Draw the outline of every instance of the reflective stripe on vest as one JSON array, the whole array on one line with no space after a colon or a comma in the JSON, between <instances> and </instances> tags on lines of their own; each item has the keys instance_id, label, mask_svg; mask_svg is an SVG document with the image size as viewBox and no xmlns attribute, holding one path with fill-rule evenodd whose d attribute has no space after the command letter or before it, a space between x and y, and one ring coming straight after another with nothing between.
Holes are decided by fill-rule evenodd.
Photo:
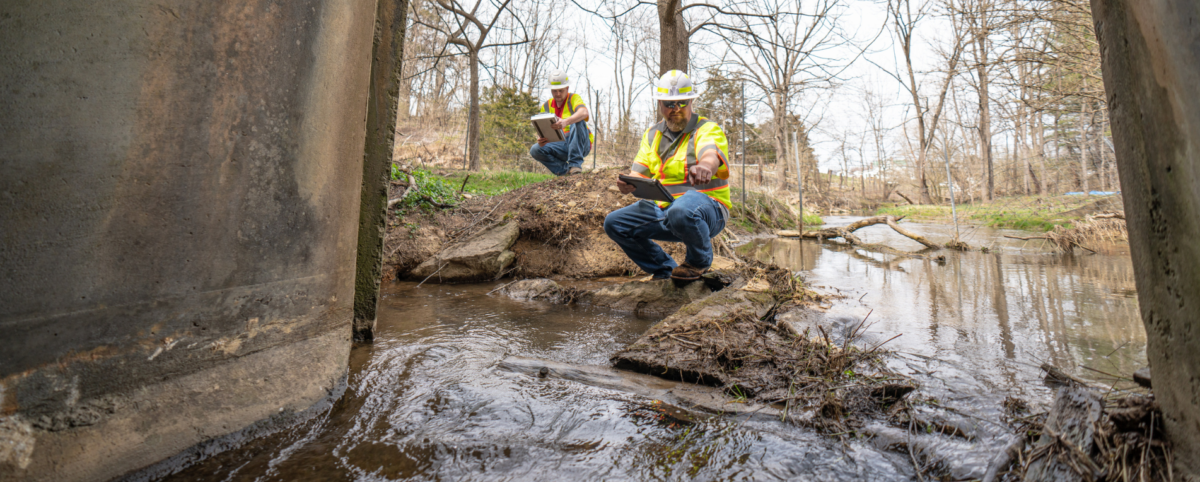
<instances>
[{"instance_id":1,"label":"reflective stripe on vest","mask_svg":"<svg viewBox=\"0 0 1200 482\"><path fill-rule=\"evenodd\" d=\"M714 177L707 183L695 186L687 183L687 172L690 167L697 164L699 156L711 149L718 149L714 145L705 146L701 153L697 153L696 146L699 130L711 121L698 117L695 127L685 133L679 141L680 144L667 163L659 156L659 148L662 140L665 123L661 123L651 128L654 138L650 145L657 162L658 172L654 173L652 168L635 162L631 169L636 173L648 177L657 177L674 197L678 197L693 189L708 195L722 204L727 208L731 207L729 184L727 180ZM655 201L659 206L664 208L670 203ZM678 166L680 160L684 161L682 166ZM646 135L650 135L649 130Z\"/></svg>"}]
</instances>

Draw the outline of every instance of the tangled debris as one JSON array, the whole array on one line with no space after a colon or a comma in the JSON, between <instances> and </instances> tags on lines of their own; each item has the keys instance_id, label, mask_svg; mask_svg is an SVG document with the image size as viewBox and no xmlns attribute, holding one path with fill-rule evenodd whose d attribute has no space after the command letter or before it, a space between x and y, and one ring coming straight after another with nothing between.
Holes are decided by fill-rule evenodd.
<instances>
[{"instance_id":1,"label":"tangled debris","mask_svg":"<svg viewBox=\"0 0 1200 482\"><path fill-rule=\"evenodd\" d=\"M833 434L862 427L866 416L883 414L885 408L916 388L915 382L885 367L881 345L859 346L857 329L838 342L822 325L800 330L796 324L784 321L784 312L811 311L799 281L788 271L772 265L756 264L744 266L727 289L685 306L650 329L644 336L612 357L615 366L666 378L721 387L732 398L766 404L782 405L782 419Z\"/></svg>"},{"instance_id":2,"label":"tangled debris","mask_svg":"<svg viewBox=\"0 0 1200 482\"><path fill-rule=\"evenodd\" d=\"M1164 435L1161 411L1152 393L1143 389L1128 391L1101 390L1070 378L1065 378L1055 370L1048 370L1047 382L1058 386L1058 392L1049 412L1019 417L1013 416L1013 425L1024 437L1019 448L1007 463L1007 472L995 471L995 480L1051 481L1085 481L1128 482L1148 480L1173 480L1171 448ZM1009 412L1015 414L1025 407L1017 407Z\"/></svg>"},{"instance_id":3,"label":"tangled debris","mask_svg":"<svg viewBox=\"0 0 1200 482\"><path fill-rule=\"evenodd\" d=\"M1077 247L1092 252L1096 252L1084 244L1100 242L1116 243L1128 241L1128 235L1124 212L1106 212L1087 216L1070 228L1059 226L1043 235L1029 236L1019 236L1005 235L1006 238L1026 240L1040 239L1049 241L1057 247L1060 251L1069 252Z\"/></svg>"}]
</instances>

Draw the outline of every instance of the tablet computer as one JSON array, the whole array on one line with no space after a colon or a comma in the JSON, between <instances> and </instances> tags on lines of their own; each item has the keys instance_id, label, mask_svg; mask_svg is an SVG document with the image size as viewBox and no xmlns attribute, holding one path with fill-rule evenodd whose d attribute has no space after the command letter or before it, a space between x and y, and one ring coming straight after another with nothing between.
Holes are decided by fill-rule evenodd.
<instances>
[{"instance_id":1,"label":"tablet computer","mask_svg":"<svg viewBox=\"0 0 1200 482\"><path fill-rule=\"evenodd\" d=\"M638 198L658 201L673 202L674 198L661 182L656 179L645 178L621 174L618 178L622 181L634 185L636 189L632 194Z\"/></svg>"},{"instance_id":2,"label":"tablet computer","mask_svg":"<svg viewBox=\"0 0 1200 482\"><path fill-rule=\"evenodd\" d=\"M540 137L547 139L550 143L557 142L565 141L565 136L562 130L554 127L553 125L558 119L556 115L552 113L533 115L530 119L531 123Z\"/></svg>"}]
</instances>

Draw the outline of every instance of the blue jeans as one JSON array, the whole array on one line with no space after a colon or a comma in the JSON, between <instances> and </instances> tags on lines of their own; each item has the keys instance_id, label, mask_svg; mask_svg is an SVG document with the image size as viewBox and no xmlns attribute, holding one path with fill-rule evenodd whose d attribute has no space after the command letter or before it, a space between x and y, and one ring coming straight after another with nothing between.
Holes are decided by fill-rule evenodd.
<instances>
[{"instance_id":1,"label":"blue jeans","mask_svg":"<svg viewBox=\"0 0 1200 482\"><path fill-rule=\"evenodd\" d=\"M698 191L688 191L663 210L652 201L643 200L607 214L604 224L605 232L625 253L639 267L658 278L668 278L677 264L659 245L651 240L685 243L686 249L685 263L696 268L706 268L711 265L713 256L711 239L722 231L725 226L724 214L718 201Z\"/></svg>"},{"instance_id":2,"label":"blue jeans","mask_svg":"<svg viewBox=\"0 0 1200 482\"><path fill-rule=\"evenodd\" d=\"M530 149L530 155L549 169L553 174L561 176L568 173L571 167L582 168L584 157L590 153L590 145L589 132L585 121L574 123L567 136L565 141L549 143L544 146L534 144Z\"/></svg>"}]
</instances>

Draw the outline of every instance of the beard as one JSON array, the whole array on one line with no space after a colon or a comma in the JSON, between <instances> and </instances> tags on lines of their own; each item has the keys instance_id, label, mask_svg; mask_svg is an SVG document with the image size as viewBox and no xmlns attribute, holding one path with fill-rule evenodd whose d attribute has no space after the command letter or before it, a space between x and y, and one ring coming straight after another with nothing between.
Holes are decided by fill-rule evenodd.
<instances>
[{"instance_id":1,"label":"beard","mask_svg":"<svg viewBox=\"0 0 1200 482\"><path fill-rule=\"evenodd\" d=\"M669 116L665 119L667 127L672 131L682 131L686 126L689 118L682 113L676 113Z\"/></svg>"}]
</instances>

